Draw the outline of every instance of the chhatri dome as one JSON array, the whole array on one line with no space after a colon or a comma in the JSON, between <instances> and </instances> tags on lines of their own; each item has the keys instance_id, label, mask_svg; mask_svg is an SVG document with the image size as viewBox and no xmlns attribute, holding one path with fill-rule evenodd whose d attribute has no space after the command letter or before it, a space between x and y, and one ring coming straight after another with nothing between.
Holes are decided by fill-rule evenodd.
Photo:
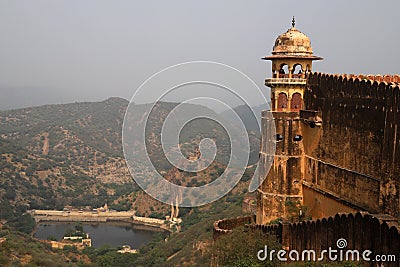
<instances>
[{"instance_id":1,"label":"chhatri dome","mask_svg":"<svg viewBox=\"0 0 400 267\"><path fill-rule=\"evenodd\" d=\"M292 22L292 27L282 34L276 39L275 44L273 48L272 55L264 58L269 60L279 58L308 58L314 60L318 60L323 59L313 55L311 44L309 37L300 31L295 27L295 21L294 16Z\"/></svg>"}]
</instances>

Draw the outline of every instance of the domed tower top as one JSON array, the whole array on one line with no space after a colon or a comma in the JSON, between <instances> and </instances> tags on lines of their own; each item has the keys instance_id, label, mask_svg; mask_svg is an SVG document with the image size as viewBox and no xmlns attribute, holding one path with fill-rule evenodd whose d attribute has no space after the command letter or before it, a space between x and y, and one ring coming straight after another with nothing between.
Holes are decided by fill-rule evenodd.
<instances>
[{"instance_id":1,"label":"domed tower top","mask_svg":"<svg viewBox=\"0 0 400 267\"><path fill-rule=\"evenodd\" d=\"M282 34L276 39L275 44L273 48L272 55L262 59L271 60L281 58L305 58L313 60L320 60L323 58L316 56L314 56L313 53L310 40L308 36L303 33L296 28L295 27L295 21L293 16L292 27Z\"/></svg>"}]
</instances>

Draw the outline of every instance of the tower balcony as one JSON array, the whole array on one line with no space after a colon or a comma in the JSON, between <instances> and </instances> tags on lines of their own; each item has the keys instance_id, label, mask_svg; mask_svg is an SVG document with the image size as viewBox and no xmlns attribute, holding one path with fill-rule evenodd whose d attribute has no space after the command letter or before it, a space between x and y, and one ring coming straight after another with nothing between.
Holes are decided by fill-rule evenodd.
<instances>
[{"instance_id":1,"label":"tower balcony","mask_svg":"<svg viewBox=\"0 0 400 267\"><path fill-rule=\"evenodd\" d=\"M299 78L295 77L297 78L269 78L265 80L265 85L271 87L273 87L279 85L306 85L306 83L307 79L303 78Z\"/></svg>"}]
</instances>

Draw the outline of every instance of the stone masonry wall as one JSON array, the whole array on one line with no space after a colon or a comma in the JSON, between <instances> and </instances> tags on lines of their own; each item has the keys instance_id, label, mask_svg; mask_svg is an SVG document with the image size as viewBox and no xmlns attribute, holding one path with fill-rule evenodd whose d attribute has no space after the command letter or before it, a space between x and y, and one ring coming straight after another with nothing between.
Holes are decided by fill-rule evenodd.
<instances>
[{"instance_id":1,"label":"stone masonry wall","mask_svg":"<svg viewBox=\"0 0 400 267\"><path fill-rule=\"evenodd\" d=\"M300 254L306 250L314 250L317 259L320 256L322 251L331 248L337 250L338 239L345 240L345 245L341 247L345 252L349 250L359 250L361 260L361 253L366 250L373 251L369 258L374 259L375 255L395 255L397 261L393 262L388 262L383 266L398 266L399 262L400 240L400 229L397 222L397 219L386 215L374 215L364 212L355 212L353 213L340 213L332 216L319 219L294 223L283 222L276 224L264 225L254 224L254 216L242 217L219 220L214 223L214 240L221 236L230 232L235 228L243 225L255 231L258 230L273 235L286 251L297 250ZM376 266L371 262L364 262L362 266Z\"/></svg>"},{"instance_id":2,"label":"stone masonry wall","mask_svg":"<svg viewBox=\"0 0 400 267\"><path fill-rule=\"evenodd\" d=\"M400 216L399 210L400 202L399 194L400 186L400 150L400 132L398 128L400 121L399 114L400 100L399 76L339 75L313 73L308 76L308 87L305 93L304 101L306 109L320 112L322 119L322 126L318 135L318 144L306 149L305 170L305 183L320 190L328 192L362 209L376 213L386 213L396 217ZM304 134L304 143L311 142ZM304 131L309 131L305 125L303 125Z\"/></svg>"},{"instance_id":3,"label":"stone masonry wall","mask_svg":"<svg viewBox=\"0 0 400 267\"><path fill-rule=\"evenodd\" d=\"M289 216L289 208L286 201L301 202L302 198L301 186L302 176L302 160L303 150L301 141L296 141L296 135L301 135L299 114L296 112L274 112L273 117L276 129L276 136L271 137L276 139L276 150L273 156L269 155L266 147L269 128L268 116L264 113L268 111L263 111L262 116L262 145L260 155L260 165L259 173L260 177L266 177L258 191L257 210L257 223L262 224L280 218L285 218ZM271 166L271 168L266 168L266 166Z\"/></svg>"},{"instance_id":4,"label":"stone masonry wall","mask_svg":"<svg viewBox=\"0 0 400 267\"><path fill-rule=\"evenodd\" d=\"M345 251L352 250L357 250L361 253L366 250L372 251L370 258L374 259L375 255L396 255L396 261L387 263L383 266L398 266L399 262L400 240L400 234L397 222L391 216L376 216L366 213L358 213L340 214L325 218L297 223L283 223L268 225L250 225L247 226L274 235L286 251L295 250L301 252L307 250L315 250L317 259L321 255L321 251L326 250L330 247L337 250L337 241L341 239L346 241L346 245L341 248ZM364 262L363 266L376 266L371 262Z\"/></svg>"}]
</instances>

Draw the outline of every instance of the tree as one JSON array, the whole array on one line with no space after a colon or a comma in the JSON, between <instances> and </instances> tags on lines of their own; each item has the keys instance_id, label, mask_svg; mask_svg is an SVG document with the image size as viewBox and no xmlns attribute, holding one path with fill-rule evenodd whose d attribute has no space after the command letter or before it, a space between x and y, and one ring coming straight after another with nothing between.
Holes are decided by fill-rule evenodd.
<instances>
[{"instance_id":1,"label":"tree","mask_svg":"<svg viewBox=\"0 0 400 267\"><path fill-rule=\"evenodd\" d=\"M74 226L75 231L82 232L83 232L83 226L82 222L76 222Z\"/></svg>"},{"instance_id":2,"label":"tree","mask_svg":"<svg viewBox=\"0 0 400 267\"><path fill-rule=\"evenodd\" d=\"M307 213L308 208L306 207L308 206L301 205L299 201L297 200L295 201L291 199L288 199L285 203L286 208L287 206L289 220L292 222L298 222L310 219L310 217Z\"/></svg>"},{"instance_id":3,"label":"tree","mask_svg":"<svg viewBox=\"0 0 400 267\"><path fill-rule=\"evenodd\" d=\"M30 214L23 214L23 215L15 217L16 218L9 222L10 225L18 231L29 234L30 233L32 232L36 225L36 223L34 219L32 218Z\"/></svg>"}]
</instances>

